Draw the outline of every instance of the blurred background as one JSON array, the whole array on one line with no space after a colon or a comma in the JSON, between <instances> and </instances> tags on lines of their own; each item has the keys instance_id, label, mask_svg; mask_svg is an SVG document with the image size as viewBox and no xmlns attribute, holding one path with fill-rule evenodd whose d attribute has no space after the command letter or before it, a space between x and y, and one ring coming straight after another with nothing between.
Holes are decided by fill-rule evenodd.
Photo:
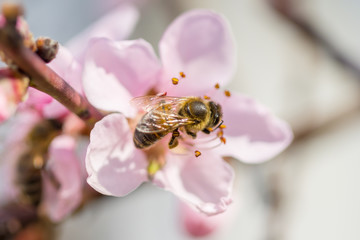
<instances>
[{"instance_id":1,"label":"blurred background","mask_svg":"<svg viewBox=\"0 0 360 240\"><path fill-rule=\"evenodd\" d=\"M356 0L192 0L140 0L135 2L128 0L61 0L24 0L27 20L35 36L48 36L64 44L83 29L119 4L136 4L140 12L139 20L130 39L143 38L151 43L156 49L162 34L171 21L184 11L195 8L211 9L224 15L232 27L238 47L238 69L233 81L228 88L252 96L274 111L277 115L290 123L295 135L295 140L289 148L275 159L261 165L249 165L237 162L232 163L238 175L234 189L236 195L229 219L213 234L203 239L281 240L360 239L360 160L360 29L360 2ZM192 239L180 223L181 212L178 201L171 193L163 191L148 183L124 198L103 198L92 203L57 227L59 239Z\"/></svg>"}]
</instances>

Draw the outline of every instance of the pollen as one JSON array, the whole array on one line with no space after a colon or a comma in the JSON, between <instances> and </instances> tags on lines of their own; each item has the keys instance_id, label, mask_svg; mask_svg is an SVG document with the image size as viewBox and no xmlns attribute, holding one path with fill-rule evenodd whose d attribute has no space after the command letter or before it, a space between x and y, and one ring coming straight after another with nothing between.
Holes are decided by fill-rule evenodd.
<instances>
[{"instance_id":1,"label":"pollen","mask_svg":"<svg viewBox=\"0 0 360 240\"><path fill-rule=\"evenodd\" d=\"M220 141L224 144L226 144L226 138L224 137L220 137Z\"/></svg>"},{"instance_id":2,"label":"pollen","mask_svg":"<svg viewBox=\"0 0 360 240\"><path fill-rule=\"evenodd\" d=\"M225 96L230 97L231 95L230 91L229 90L225 90L225 92L224 90Z\"/></svg>"},{"instance_id":3,"label":"pollen","mask_svg":"<svg viewBox=\"0 0 360 240\"><path fill-rule=\"evenodd\" d=\"M182 78L185 78L187 76L183 73L185 72L181 72L179 73Z\"/></svg>"},{"instance_id":4,"label":"pollen","mask_svg":"<svg viewBox=\"0 0 360 240\"><path fill-rule=\"evenodd\" d=\"M210 100L210 97L206 95L204 95L204 99L206 100Z\"/></svg>"},{"instance_id":5,"label":"pollen","mask_svg":"<svg viewBox=\"0 0 360 240\"><path fill-rule=\"evenodd\" d=\"M197 150L195 152L195 157L199 157L201 154L201 152Z\"/></svg>"},{"instance_id":6,"label":"pollen","mask_svg":"<svg viewBox=\"0 0 360 240\"><path fill-rule=\"evenodd\" d=\"M223 137L224 132L222 130L218 132L217 135L217 136L221 138L222 137Z\"/></svg>"},{"instance_id":7,"label":"pollen","mask_svg":"<svg viewBox=\"0 0 360 240\"><path fill-rule=\"evenodd\" d=\"M226 90L224 92L226 97L230 97L231 95L230 91Z\"/></svg>"},{"instance_id":8,"label":"pollen","mask_svg":"<svg viewBox=\"0 0 360 240\"><path fill-rule=\"evenodd\" d=\"M221 88L220 87L219 83L216 83L215 88L217 89Z\"/></svg>"},{"instance_id":9,"label":"pollen","mask_svg":"<svg viewBox=\"0 0 360 240\"><path fill-rule=\"evenodd\" d=\"M218 127L221 129L225 129L226 127L226 125L222 124Z\"/></svg>"},{"instance_id":10,"label":"pollen","mask_svg":"<svg viewBox=\"0 0 360 240\"><path fill-rule=\"evenodd\" d=\"M172 83L175 85L177 85L179 81L179 79L177 78L172 78Z\"/></svg>"}]
</instances>

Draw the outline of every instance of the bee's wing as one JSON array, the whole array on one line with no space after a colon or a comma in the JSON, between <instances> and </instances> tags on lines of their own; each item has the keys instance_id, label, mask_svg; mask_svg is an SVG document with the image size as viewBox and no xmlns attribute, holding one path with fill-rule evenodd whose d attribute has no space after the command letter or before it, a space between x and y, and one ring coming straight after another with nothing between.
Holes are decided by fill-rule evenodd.
<instances>
[{"instance_id":1,"label":"bee's wing","mask_svg":"<svg viewBox=\"0 0 360 240\"><path fill-rule=\"evenodd\" d=\"M181 126L193 124L195 123L195 121L186 117L182 116L178 114L181 106L183 106L184 101L189 99L185 97L180 97L160 96L156 95L154 96L145 96L134 98L131 102L132 104L141 108L147 112L140 121L136 127L138 131L146 133L153 133L165 131L171 131Z\"/></svg>"},{"instance_id":2,"label":"bee's wing","mask_svg":"<svg viewBox=\"0 0 360 240\"><path fill-rule=\"evenodd\" d=\"M145 114L136 127L138 131L146 133L153 133L167 131L169 132L174 130L179 127L187 125L193 124L196 122L195 121L186 117L178 115L177 113L171 113L159 111L160 110L156 109Z\"/></svg>"},{"instance_id":3,"label":"bee's wing","mask_svg":"<svg viewBox=\"0 0 360 240\"><path fill-rule=\"evenodd\" d=\"M187 100L187 98L185 97L175 97L160 95L148 95L146 96L142 96L134 98L130 102L132 106L136 107L136 108L144 110L145 112L149 112L153 110L153 109L160 108L165 105L172 110L177 112L180 109L176 109L180 106L182 102Z\"/></svg>"}]
</instances>

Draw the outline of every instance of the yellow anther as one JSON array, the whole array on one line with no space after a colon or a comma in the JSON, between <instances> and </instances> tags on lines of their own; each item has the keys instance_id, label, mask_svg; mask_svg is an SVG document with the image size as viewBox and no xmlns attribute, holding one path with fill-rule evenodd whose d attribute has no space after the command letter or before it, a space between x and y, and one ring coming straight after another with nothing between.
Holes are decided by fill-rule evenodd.
<instances>
[{"instance_id":1,"label":"yellow anther","mask_svg":"<svg viewBox=\"0 0 360 240\"><path fill-rule=\"evenodd\" d=\"M226 125L222 124L218 127L221 129L225 129L226 127Z\"/></svg>"},{"instance_id":2,"label":"yellow anther","mask_svg":"<svg viewBox=\"0 0 360 240\"><path fill-rule=\"evenodd\" d=\"M195 152L195 157L199 157L201 154L201 152L197 150Z\"/></svg>"},{"instance_id":3,"label":"yellow anther","mask_svg":"<svg viewBox=\"0 0 360 240\"><path fill-rule=\"evenodd\" d=\"M211 133L214 129L210 127L207 128Z\"/></svg>"},{"instance_id":4,"label":"yellow anther","mask_svg":"<svg viewBox=\"0 0 360 240\"><path fill-rule=\"evenodd\" d=\"M217 135L219 137L223 137L223 131L222 130L218 132Z\"/></svg>"},{"instance_id":5,"label":"yellow anther","mask_svg":"<svg viewBox=\"0 0 360 240\"><path fill-rule=\"evenodd\" d=\"M210 97L206 95L204 95L204 99L206 100L210 100Z\"/></svg>"},{"instance_id":6,"label":"yellow anther","mask_svg":"<svg viewBox=\"0 0 360 240\"><path fill-rule=\"evenodd\" d=\"M230 91L226 90L224 91L225 95L225 96L230 97L231 95Z\"/></svg>"},{"instance_id":7,"label":"yellow anther","mask_svg":"<svg viewBox=\"0 0 360 240\"><path fill-rule=\"evenodd\" d=\"M172 83L175 85L177 85L179 81L179 79L177 78L172 78Z\"/></svg>"},{"instance_id":8,"label":"yellow anther","mask_svg":"<svg viewBox=\"0 0 360 240\"><path fill-rule=\"evenodd\" d=\"M185 72L181 72L179 73L182 78L185 78L187 76L183 73Z\"/></svg>"},{"instance_id":9,"label":"yellow anther","mask_svg":"<svg viewBox=\"0 0 360 240\"><path fill-rule=\"evenodd\" d=\"M220 87L219 83L216 83L215 88L217 89L221 88Z\"/></svg>"},{"instance_id":10,"label":"yellow anther","mask_svg":"<svg viewBox=\"0 0 360 240\"><path fill-rule=\"evenodd\" d=\"M147 170L148 172L148 176L151 178L155 175L157 171L161 169L161 164L159 162L155 161L151 161L148 166Z\"/></svg>"},{"instance_id":11,"label":"yellow anther","mask_svg":"<svg viewBox=\"0 0 360 240\"><path fill-rule=\"evenodd\" d=\"M226 138L224 137L220 137L221 142L224 144L226 144Z\"/></svg>"}]
</instances>

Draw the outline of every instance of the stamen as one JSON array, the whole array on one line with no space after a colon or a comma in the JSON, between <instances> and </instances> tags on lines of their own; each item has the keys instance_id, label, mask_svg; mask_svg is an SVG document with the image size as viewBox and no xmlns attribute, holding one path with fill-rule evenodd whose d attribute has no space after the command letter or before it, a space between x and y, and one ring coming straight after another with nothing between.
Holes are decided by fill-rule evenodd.
<instances>
[{"instance_id":1,"label":"stamen","mask_svg":"<svg viewBox=\"0 0 360 240\"><path fill-rule=\"evenodd\" d=\"M204 95L204 99L206 100L210 100L210 97L206 95Z\"/></svg>"},{"instance_id":2,"label":"stamen","mask_svg":"<svg viewBox=\"0 0 360 240\"><path fill-rule=\"evenodd\" d=\"M226 90L224 92L226 97L230 97L231 95L230 91Z\"/></svg>"},{"instance_id":3,"label":"stamen","mask_svg":"<svg viewBox=\"0 0 360 240\"><path fill-rule=\"evenodd\" d=\"M224 144L226 144L226 138L224 137L220 137L221 142Z\"/></svg>"},{"instance_id":4,"label":"stamen","mask_svg":"<svg viewBox=\"0 0 360 240\"><path fill-rule=\"evenodd\" d=\"M216 83L215 88L217 89L221 88L220 87L219 83Z\"/></svg>"},{"instance_id":5,"label":"stamen","mask_svg":"<svg viewBox=\"0 0 360 240\"><path fill-rule=\"evenodd\" d=\"M150 161L150 162L147 169L148 175L148 176L151 180L156 173L158 171L161 169L161 166L159 162L155 161Z\"/></svg>"},{"instance_id":6,"label":"stamen","mask_svg":"<svg viewBox=\"0 0 360 240\"><path fill-rule=\"evenodd\" d=\"M172 78L172 83L175 85L177 85L179 81L179 79L177 78Z\"/></svg>"},{"instance_id":7,"label":"stamen","mask_svg":"<svg viewBox=\"0 0 360 240\"><path fill-rule=\"evenodd\" d=\"M222 124L218 127L221 129L225 129L226 127L226 125Z\"/></svg>"},{"instance_id":8,"label":"stamen","mask_svg":"<svg viewBox=\"0 0 360 240\"><path fill-rule=\"evenodd\" d=\"M206 128L211 132L215 131L214 130L214 129L210 127Z\"/></svg>"},{"instance_id":9,"label":"stamen","mask_svg":"<svg viewBox=\"0 0 360 240\"><path fill-rule=\"evenodd\" d=\"M217 136L220 137L218 138L223 137L224 132L221 130L217 133Z\"/></svg>"},{"instance_id":10,"label":"stamen","mask_svg":"<svg viewBox=\"0 0 360 240\"><path fill-rule=\"evenodd\" d=\"M199 157L201 154L201 152L197 150L195 152L195 157Z\"/></svg>"},{"instance_id":11,"label":"stamen","mask_svg":"<svg viewBox=\"0 0 360 240\"><path fill-rule=\"evenodd\" d=\"M187 76L183 73L185 72L181 72L179 73L182 78L185 78Z\"/></svg>"}]
</instances>

